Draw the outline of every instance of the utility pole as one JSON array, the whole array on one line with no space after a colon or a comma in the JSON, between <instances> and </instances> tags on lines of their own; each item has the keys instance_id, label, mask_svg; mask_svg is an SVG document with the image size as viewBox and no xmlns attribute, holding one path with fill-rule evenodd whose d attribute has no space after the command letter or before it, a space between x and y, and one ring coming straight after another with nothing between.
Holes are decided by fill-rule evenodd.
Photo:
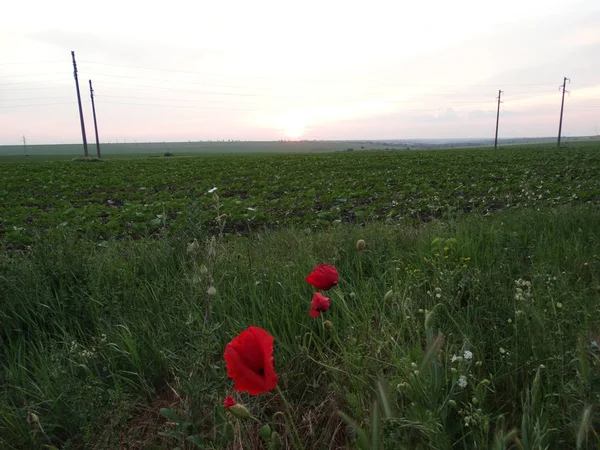
<instances>
[{"instance_id":1,"label":"utility pole","mask_svg":"<svg viewBox=\"0 0 600 450\"><path fill-rule=\"evenodd\" d=\"M97 153L97 158L100 159L101 157L100 147L98 133L97 122L95 108L94 97L94 93L92 85L92 81L90 78L89 82L91 101L93 113L94 125L96 141Z\"/></svg>"},{"instance_id":2,"label":"utility pole","mask_svg":"<svg viewBox=\"0 0 600 450\"><path fill-rule=\"evenodd\" d=\"M25 135L23 135L21 141L23 142L24 148L24 153L26 157L28 156L27 152L27 148L26 139Z\"/></svg>"},{"instance_id":3,"label":"utility pole","mask_svg":"<svg viewBox=\"0 0 600 450\"><path fill-rule=\"evenodd\" d=\"M494 148L497 149L498 134L499 122L499 116L501 100L501 95L503 91L499 90L497 100L498 98L497 115L496 128L495 137L495 141Z\"/></svg>"},{"instance_id":4,"label":"utility pole","mask_svg":"<svg viewBox=\"0 0 600 450\"><path fill-rule=\"evenodd\" d=\"M567 80L570 82L570 78L564 77L563 84L558 88L561 89L562 87L562 98L560 116L559 127L558 136L557 147L560 147L561 136L562 126L563 115L564 105L564 100L566 89L565 91Z\"/></svg>"},{"instance_id":5,"label":"utility pole","mask_svg":"<svg viewBox=\"0 0 600 450\"><path fill-rule=\"evenodd\" d=\"M74 71L74 75L76 87L79 109L80 120L82 135L84 150L84 155L87 159L88 153L87 141L84 122L82 107L80 92L78 80L77 65L76 67L75 52L71 51Z\"/></svg>"}]
</instances>

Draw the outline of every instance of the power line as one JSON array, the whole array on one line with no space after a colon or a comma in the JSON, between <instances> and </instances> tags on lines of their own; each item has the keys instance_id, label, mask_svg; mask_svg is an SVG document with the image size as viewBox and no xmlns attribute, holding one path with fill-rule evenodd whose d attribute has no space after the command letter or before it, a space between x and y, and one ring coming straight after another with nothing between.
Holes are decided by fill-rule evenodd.
<instances>
[{"instance_id":1,"label":"power line","mask_svg":"<svg viewBox=\"0 0 600 450\"><path fill-rule=\"evenodd\" d=\"M14 101L29 100L33 100L58 99L66 99L67 97L62 96L60 97L30 97L16 98L0 99L0 101Z\"/></svg>"},{"instance_id":2,"label":"power line","mask_svg":"<svg viewBox=\"0 0 600 450\"><path fill-rule=\"evenodd\" d=\"M35 61L15 62L8 62L0 63L0 65L24 65L35 64L35 65L42 64L57 63L61 63L64 61L59 60L56 60L52 61Z\"/></svg>"},{"instance_id":3,"label":"power line","mask_svg":"<svg viewBox=\"0 0 600 450\"><path fill-rule=\"evenodd\" d=\"M62 74L65 72L43 72L43 73L15 74L4 75L0 75L0 78L13 77L27 77L36 76L49 75Z\"/></svg>"},{"instance_id":4,"label":"power line","mask_svg":"<svg viewBox=\"0 0 600 450\"><path fill-rule=\"evenodd\" d=\"M4 83L0 83L0 86L16 85L21 84L43 83L59 82L63 81L65 80L63 80L38 80L34 81L26 81L20 82Z\"/></svg>"},{"instance_id":5,"label":"power line","mask_svg":"<svg viewBox=\"0 0 600 450\"><path fill-rule=\"evenodd\" d=\"M0 108L14 108L27 107L48 106L50 106L71 104L77 103L72 101L70 102L49 103L37 104L18 105L14 105L0 106Z\"/></svg>"},{"instance_id":6,"label":"power line","mask_svg":"<svg viewBox=\"0 0 600 450\"><path fill-rule=\"evenodd\" d=\"M175 108L196 109L219 110L224 110L247 111L258 111L258 109L242 108L215 108L198 106L186 105L167 105L140 103L122 102L118 102L106 101L101 103L106 104L126 105L137 106L159 107L170 108Z\"/></svg>"}]
</instances>

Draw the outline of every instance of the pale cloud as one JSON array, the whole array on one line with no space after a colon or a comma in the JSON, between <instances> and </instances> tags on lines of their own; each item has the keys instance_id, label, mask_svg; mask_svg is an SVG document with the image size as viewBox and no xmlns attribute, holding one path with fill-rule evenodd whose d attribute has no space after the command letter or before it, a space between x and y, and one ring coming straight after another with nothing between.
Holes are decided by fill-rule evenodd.
<instances>
[{"instance_id":1,"label":"pale cloud","mask_svg":"<svg viewBox=\"0 0 600 450\"><path fill-rule=\"evenodd\" d=\"M159 4L108 0L91 13L73 0L50 3L34 0L28 3L10 2L0 17L0 60L22 64L0 64L0 143L17 143L21 134L27 134L31 142L77 142L80 136L69 51L76 50L88 132L92 130L87 79L94 79L101 139L157 140L322 138L486 137L494 129L497 91L504 90L500 134L508 137L555 134L562 76L572 77L571 94L566 101L565 134L591 134L600 111L600 33L600 4L595 0L507 1L492 15L486 2L468 0L403 3L387 1L364 3L312 0L294 4L272 0L252 2L172 2Z\"/></svg>"}]
</instances>

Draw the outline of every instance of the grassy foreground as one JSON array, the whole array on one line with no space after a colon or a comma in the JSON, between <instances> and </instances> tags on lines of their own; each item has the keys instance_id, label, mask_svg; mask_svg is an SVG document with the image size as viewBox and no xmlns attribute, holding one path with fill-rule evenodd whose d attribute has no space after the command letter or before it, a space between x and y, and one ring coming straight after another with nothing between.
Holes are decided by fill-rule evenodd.
<instances>
[{"instance_id":1,"label":"grassy foreground","mask_svg":"<svg viewBox=\"0 0 600 450\"><path fill-rule=\"evenodd\" d=\"M594 208L581 206L554 210L505 212L489 217L473 216L416 227L374 223L363 228L349 225L313 233L291 230L222 239L196 235L201 245L197 253L186 251L192 235L178 232L155 241L74 242L68 232L41 238L28 254L0 254L0 448L185 448L268 448L258 434L259 423L231 418L221 404L228 393L281 435L282 448L357 448L410 449L445 448L598 448L600 424L600 213ZM222 355L226 343L251 324L265 328L275 337L275 367L285 401L277 391L253 397L232 392ZM340 274L340 285L327 293L333 303L331 309L316 319L308 317L313 289L303 280L316 263L335 264ZM289 411L294 425L273 413ZM355 249L358 238L367 241L364 253ZM233 441L228 439L227 420L233 424ZM207 295L208 287L216 287L216 296Z\"/></svg>"}]
</instances>

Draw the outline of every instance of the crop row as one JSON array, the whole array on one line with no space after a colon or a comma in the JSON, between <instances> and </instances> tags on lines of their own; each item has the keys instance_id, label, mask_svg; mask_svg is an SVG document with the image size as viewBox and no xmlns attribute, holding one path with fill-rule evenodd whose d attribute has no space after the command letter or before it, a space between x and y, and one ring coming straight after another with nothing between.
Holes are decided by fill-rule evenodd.
<instances>
[{"instance_id":1,"label":"crop row","mask_svg":"<svg viewBox=\"0 0 600 450\"><path fill-rule=\"evenodd\" d=\"M540 207L579 203L600 204L600 148L571 149L531 148L524 147L494 151L490 150L402 152L368 152L298 155L150 158L111 160L100 163L79 163L60 161L5 164L0 170L0 235L4 243L29 243L36 232L50 228L68 227L105 239L112 236L142 236L181 227L187 220L212 231L217 228L216 207L218 201L220 213L226 215L225 232L243 232L288 225L315 227L337 222L360 222L376 220L401 221L405 220L424 221L467 212L489 213L509 208ZM210 192L215 186L218 200Z\"/></svg>"}]
</instances>

